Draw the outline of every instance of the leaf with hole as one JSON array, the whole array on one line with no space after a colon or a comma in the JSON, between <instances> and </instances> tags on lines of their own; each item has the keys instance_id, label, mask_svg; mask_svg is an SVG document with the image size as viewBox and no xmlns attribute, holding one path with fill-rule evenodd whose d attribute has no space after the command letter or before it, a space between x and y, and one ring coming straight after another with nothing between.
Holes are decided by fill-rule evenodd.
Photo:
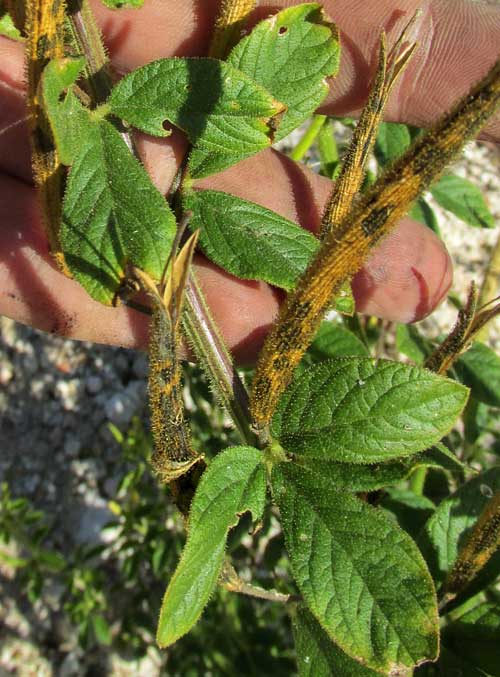
<instances>
[{"instance_id":1,"label":"leaf with hole","mask_svg":"<svg viewBox=\"0 0 500 677\"><path fill-rule=\"evenodd\" d=\"M193 145L189 165L192 176L198 178L220 171L270 146L273 140L275 122L271 119L283 110L283 105L275 100L270 93L245 74L228 64L211 58L172 58L157 60L138 69L123 78L114 88L107 104L111 112L146 133L157 136L168 136L163 123L168 121L184 131Z\"/></svg>"},{"instance_id":2,"label":"leaf with hole","mask_svg":"<svg viewBox=\"0 0 500 677\"><path fill-rule=\"evenodd\" d=\"M50 61L43 71L41 83L41 91L44 108L48 117L60 161L69 167L88 141L96 123L91 117L90 111L82 105L72 90L74 84L83 70L86 62L84 58L63 58Z\"/></svg>"},{"instance_id":3,"label":"leaf with hole","mask_svg":"<svg viewBox=\"0 0 500 677\"><path fill-rule=\"evenodd\" d=\"M254 520L260 519L264 509L266 492L265 473L262 452L250 447L235 447L226 449L215 457L203 475L192 503L188 525L188 538L176 570L169 584L162 604L157 632L157 640L160 647L167 647L189 631L201 615L216 585L224 560L227 534L230 528L237 524L240 514L250 510Z\"/></svg>"},{"instance_id":4,"label":"leaf with hole","mask_svg":"<svg viewBox=\"0 0 500 677\"><path fill-rule=\"evenodd\" d=\"M269 91L286 106L286 111L280 123L274 140L281 139L306 120L318 107L327 95L329 88L326 79L338 72L340 48L337 29L324 15L321 5L317 3L305 3L284 10L259 23L250 34L238 43L228 57L228 62L251 77Z\"/></svg>"},{"instance_id":5,"label":"leaf with hole","mask_svg":"<svg viewBox=\"0 0 500 677\"><path fill-rule=\"evenodd\" d=\"M447 434L466 403L467 389L453 381L421 368L396 362L366 358L336 358L310 367L297 376L282 397L272 422L271 431L287 451L313 458L368 464L411 455L430 447Z\"/></svg>"},{"instance_id":6,"label":"leaf with hole","mask_svg":"<svg viewBox=\"0 0 500 677\"><path fill-rule=\"evenodd\" d=\"M387 515L348 493L335 490L327 479L319 482L317 476L291 463L281 463L273 468L272 479L273 495L279 509L293 575L306 604L332 640L346 653L373 669L387 673L411 667L425 660L433 660L438 654L438 618L436 597L431 577L415 543Z\"/></svg>"},{"instance_id":7,"label":"leaf with hole","mask_svg":"<svg viewBox=\"0 0 500 677\"><path fill-rule=\"evenodd\" d=\"M188 193L184 201L185 209L192 213L190 224L191 229L200 231L199 242L206 256L225 270L241 278L247 279L262 280L287 290L292 289L300 275L304 272L310 260L319 247L319 242L313 235L294 223L274 212L256 204L226 193L212 190L205 190Z\"/></svg>"}]
</instances>

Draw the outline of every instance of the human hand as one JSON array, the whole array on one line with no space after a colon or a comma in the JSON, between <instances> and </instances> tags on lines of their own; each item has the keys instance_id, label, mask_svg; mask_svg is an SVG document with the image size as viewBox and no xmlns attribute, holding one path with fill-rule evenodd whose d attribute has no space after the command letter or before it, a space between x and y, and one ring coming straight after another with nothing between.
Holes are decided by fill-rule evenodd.
<instances>
[{"instance_id":1,"label":"human hand","mask_svg":"<svg viewBox=\"0 0 500 677\"><path fill-rule=\"evenodd\" d=\"M421 125L428 124L485 73L497 55L500 38L500 8L469 3L465 0L400 1L396 10L392 0L378 0L369 4L342 0L324 0L325 9L340 28L342 40L341 70L323 111L350 114L360 109L367 95L381 28L385 28L391 41L418 6L426 5L418 25L420 47L393 94L387 110L389 119ZM70 337L126 346L145 346L148 321L140 314L127 308L107 308L93 301L77 283L61 275L54 267L40 223L35 191L32 187L27 126L23 124L12 127L0 135L0 312L25 323ZM352 283L359 310L397 321L410 321L425 316L440 302L451 284L451 262L440 240L424 226L405 218L396 231L385 239ZM155 58L177 55L186 56L206 53L219 0L147 0L143 9L112 12L96 0L91 2L104 34L114 68L122 74ZM226 191L266 206L312 230L318 229L322 211L332 184L276 152L268 150L198 184ZM264 283L236 280L199 256L195 264L214 317L238 359L253 359L277 310L281 294ZM22 45L0 38L0 130L25 117L22 86L24 71ZM166 192L187 147L181 132L175 132L167 139L153 139L138 134L138 145L145 164L159 189ZM259 18L292 2L261 2L257 14ZM500 141L500 121L497 117L486 129L490 139Z\"/></svg>"}]
</instances>

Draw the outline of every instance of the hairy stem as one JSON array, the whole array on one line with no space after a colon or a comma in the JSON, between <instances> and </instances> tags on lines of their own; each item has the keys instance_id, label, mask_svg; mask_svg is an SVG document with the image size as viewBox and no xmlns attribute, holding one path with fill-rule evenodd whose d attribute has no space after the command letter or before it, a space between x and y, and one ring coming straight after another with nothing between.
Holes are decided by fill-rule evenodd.
<instances>
[{"instance_id":1,"label":"hairy stem","mask_svg":"<svg viewBox=\"0 0 500 677\"><path fill-rule=\"evenodd\" d=\"M255 436L250 429L249 400L247 391L235 368L229 352L211 315L198 283L195 274L192 270L186 288L183 325L189 344L208 376L218 398L230 415L244 441L253 446L257 441Z\"/></svg>"},{"instance_id":2,"label":"hairy stem","mask_svg":"<svg viewBox=\"0 0 500 677\"><path fill-rule=\"evenodd\" d=\"M388 169L345 217L339 225L325 234L322 245L280 310L279 318L268 335L258 361L253 385L250 408L255 426L260 430L269 424L281 395L292 379L293 372L313 339L323 316L344 282L362 267L373 249L395 226L406 213L410 204L433 182L459 153L465 142L475 136L500 105L500 61L497 61L484 79L480 82L423 136L419 137L407 152Z\"/></svg>"},{"instance_id":3,"label":"hairy stem","mask_svg":"<svg viewBox=\"0 0 500 677\"><path fill-rule=\"evenodd\" d=\"M238 41L240 37L240 33L246 22L250 14L257 4L257 0L222 0L220 11L215 24L215 28L209 52L209 56L220 59L225 59L231 49Z\"/></svg>"},{"instance_id":4,"label":"hairy stem","mask_svg":"<svg viewBox=\"0 0 500 677\"><path fill-rule=\"evenodd\" d=\"M103 103L108 98L112 85L109 69L108 60L102 39L101 33L96 23L87 0L68 0L68 14L71 37L79 52L84 55L87 61L86 67L91 97L95 105Z\"/></svg>"}]
</instances>

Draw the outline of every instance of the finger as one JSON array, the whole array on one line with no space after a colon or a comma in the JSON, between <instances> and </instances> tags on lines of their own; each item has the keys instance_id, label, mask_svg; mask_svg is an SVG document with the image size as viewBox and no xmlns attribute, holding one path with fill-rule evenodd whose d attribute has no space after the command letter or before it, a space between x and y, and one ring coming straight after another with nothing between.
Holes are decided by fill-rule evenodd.
<instances>
[{"instance_id":1,"label":"finger","mask_svg":"<svg viewBox=\"0 0 500 677\"><path fill-rule=\"evenodd\" d=\"M432 123L457 100L466 94L473 84L483 77L500 55L500 5L472 3L467 0L373 0L369 3L359 0L327 0L325 4L331 17L340 26L342 51L340 73L333 86L324 109L328 113L349 114L361 108L367 96L369 85L376 66L376 56L382 28L386 31L389 45L396 39L417 8L422 10L414 29L413 38L419 46L391 96L386 111L386 119L426 127ZM483 137L500 142L500 114L484 128Z\"/></svg>"},{"instance_id":2,"label":"finger","mask_svg":"<svg viewBox=\"0 0 500 677\"><path fill-rule=\"evenodd\" d=\"M71 338L131 347L145 347L147 343L148 321L144 315L126 307L110 308L92 300L78 283L60 274L55 268L48 252L46 239L41 229L35 189L7 176L0 180L0 196L10 195L10 200L0 199L0 221L3 226L0 232L0 313L16 320L43 330ZM260 344L278 306L276 293L265 283L240 281L216 269L201 257L197 257L196 266L200 281L215 320L219 325L229 345L234 348L237 359L249 360L255 357L255 344Z\"/></svg>"},{"instance_id":3,"label":"finger","mask_svg":"<svg viewBox=\"0 0 500 677\"><path fill-rule=\"evenodd\" d=\"M31 180L31 167L26 105L24 99L25 95L24 86L24 49L22 44L0 37L0 169L27 181Z\"/></svg>"},{"instance_id":4,"label":"finger","mask_svg":"<svg viewBox=\"0 0 500 677\"><path fill-rule=\"evenodd\" d=\"M327 13L338 25L341 33L342 55L340 72L334 83L328 102L327 110L345 114L358 110L366 98L371 75L375 67L381 30L385 29L390 42L396 38L405 24L419 7L422 11L414 31L419 47L389 104L388 113L394 120L427 126L479 79L498 56L500 40L500 6L461 0L373 0L323 0ZM109 10L98 0L90 1L103 32L114 66L120 71L125 72L158 58L176 55L201 55L206 53L219 0L161 0L147 2L140 10ZM3 39L11 48L0 48L4 65L0 72L14 72L9 76L21 83L23 74L18 62L13 63L14 54L19 52L19 45ZM262 18L285 6L296 4L295 0L261 0L253 19ZM500 140L500 122L498 118L490 127L490 133Z\"/></svg>"},{"instance_id":5,"label":"finger","mask_svg":"<svg viewBox=\"0 0 500 677\"><path fill-rule=\"evenodd\" d=\"M0 313L34 326L70 337L125 346L145 346L148 322L140 314L125 308L111 309L91 300L77 283L64 277L54 269L47 248L46 240L41 231L34 188L6 176L0 182L0 222L5 225L0 232ZM418 319L428 313L446 292L451 281L451 264L444 248L432 232L419 224L405 220L400 231L387 238L383 247L376 251L363 273L362 282L354 285L358 302L365 312L403 321ZM314 230L318 228L321 213L330 188L329 182L277 153L270 152L245 161L204 183L212 188L226 190L247 199L256 199L254 178L258 174L261 189L258 202ZM263 283L238 280L198 258L196 267L215 320L238 360L247 361L254 358L277 311L280 297L273 289Z\"/></svg>"},{"instance_id":6,"label":"finger","mask_svg":"<svg viewBox=\"0 0 500 677\"><path fill-rule=\"evenodd\" d=\"M460 0L381 0L325 0L326 11L340 26L342 41L342 54L340 71L333 83L323 111L346 115L358 111L366 99L375 64L381 28L385 30L393 41L418 6L423 10L414 32L420 46L391 96L387 109L387 119L424 126L429 125L480 78L497 57L500 40L500 5L487 5ZM105 8L99 0L93 0L92 5L103 31L114 66L123 73L156 58L175 55L206 54L218 0L166 0L146 3L142 9L113 11ZM23 78L22 45L0 37L0 93L3 105L0 109L0 168L26 180L31 178L26 128L17 126L2 133L11 123L25 116L21 92ZM283 6L294 4L291 0L262 0L254 18L259 18ZM486 126L483 136L500 142L500 115Z\"/></svg>"},{"instance_id":7,"label":"finger","mask_svg":"<svg viewBox=\"0 0 500 677\"><path fill-rule=\"evenodd\" d=\"M367 97L371 79L375 69L381 30L386 30L389 45L394 41L417 9L423 10L413 33L420 46L390 100L387 111L388 119L426 127L434 121L483 76L499 55L500 33L500 6L461 0L371 0L324 0L323 4L327 13L340 28L342 49L340 71L332 86L324 112L346 115L359 111ZM113 61L121 72L126 72L157 58L175 55L202 55L206 53L217 7L220 3L215 0L166 0L146 3L140 11L114 12L103 7L99 0L93 0L93 6L104 32ZM274 13L280 8L297 4L297 0L261 0L254 15L254 21ZM486 136L500 142L500 115L485 128Z\"/></svg>"}]
</instances>

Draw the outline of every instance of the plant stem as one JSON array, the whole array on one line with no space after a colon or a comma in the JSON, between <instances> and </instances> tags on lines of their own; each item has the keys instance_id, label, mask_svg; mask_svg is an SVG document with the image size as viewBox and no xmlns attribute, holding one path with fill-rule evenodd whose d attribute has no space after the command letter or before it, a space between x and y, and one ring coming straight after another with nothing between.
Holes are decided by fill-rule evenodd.
<instances>
[{"instance_id":1,"label":"plant stem","mask_svg":"<svg viewBox=\"0 0 500 677\"><path fill-rule=\"evenodd\" d=\"M253 597L259 599L285 604L292 601L297 601L297 597L293 595L280 593L274 590L267 590L258 586L246 583L239 577L234 568L228 561L224 565L220 584L228 591Z\"/></svg>"},{"instance_id":2,"label":"plant stem","mask_svg":"<svg viewBox=\"0 0 500 677\"><path fill-rule=\"evenodd\" d=\"M296 161L301 161L316 139L327 118L323 115L315 115L307 130L290 154L290 158Z\"/></svg>"},{"instance_id":3,"label":"plant stem","mask_svg":"<svg viewBox=\"0 0 500 677\"><path fill-rule=\"evenodd\" d=\"M214 31L209 51L209 57L220 59L225 59L231 49L238 41L242 30L250 14L257 4L257 0L222 0L218 16L215 23Z\"/></svg>"},{"instance_id":4,"label":"plant stem","mask_svg":"<svg viewBox=\"0 0 500 677\"><path fill-rule=\"evenodd\" d=\"M318 136L318 148L321 164L321 170L324 175L333 180L339 165L340 160L338 147L335 137L332 120L327 118L320 130Z\"/></svg>"},{"instance_id":5,"label":"plant stem","mask_svg":"<svg viewBox=\"0 0 500 677\"><path fill-rule=\"evenodd\" d=\"M269 601L285 604L291 601L292 596L290 595L283 594L273 590L267 590L241 581L237 586L232 583L225 583L224 588L229 591Z\"/></svg>"},{"instance_id":6,"label":"plant stem","mask_svg":"<svg viewBox=\"0 0 500 677\"><path fill-rule=\"evenodd\" d=\"M183 318L183 326L190 345L209 378L218 398L230 415L244 441L251 445L255 445L257 440L249 425L250 418L248 393L234 366L232 359L220 333L211 315L198 283L195 273L191 271L185 294L185 308Z\"/></svg>"},{"instance_id":7,"label":"plant stem","mask_svg":"<svg viewBox=\"0 0 500 677\"><path fill-rule=\"evenodd\" d=\"M479 294L478 303L478 307L481 307L497 296L500 286L500 234L491 253L488 266L484 276L483 282ZM489 336L490 324L486 324L476 335L476 339L486 342Z\"/></svg>"},{"instance_id":8,"label":"plant stem","mask_svg":"<svg viewBox=\"0 0 500 677\"><path fill-rule=\"evenodd\" d=\"M409 483L410 485L410 489L414 494L418 496L422 496L424 492L424 488L427 472L427 467L419 467L414 470L410 477Z\"/></svg>"},{"instance_id":9,"label":"plant stem","mask_svg":"<svg viewBox=\"0 0 500 677\"><path fill-rule=\"evenodd\" d=\"M87 61L86 67L92 99L95 105L103 103L108 97L112 86L107 57L100 31L96 23L87 0L68 0L68 14L71 36L78 49L85 57Z\"/></svg>"},{"instance_id":10,"label":"plant stem","mask_svg":"<svg viewBox=\"0 0 500 677\"><path fill-rule=\"evenodd\" d=\"M84 55L87 61L86 68L91 99L94 106L104 103L108 98L112 88L112 79L110 73L109 63L101 34L87 0L68 0L68 24L70 36L78 52ZM118 130L131 153L136 157L138 156L132 137L120 121Z\"/></svg>"}]
</instances>

